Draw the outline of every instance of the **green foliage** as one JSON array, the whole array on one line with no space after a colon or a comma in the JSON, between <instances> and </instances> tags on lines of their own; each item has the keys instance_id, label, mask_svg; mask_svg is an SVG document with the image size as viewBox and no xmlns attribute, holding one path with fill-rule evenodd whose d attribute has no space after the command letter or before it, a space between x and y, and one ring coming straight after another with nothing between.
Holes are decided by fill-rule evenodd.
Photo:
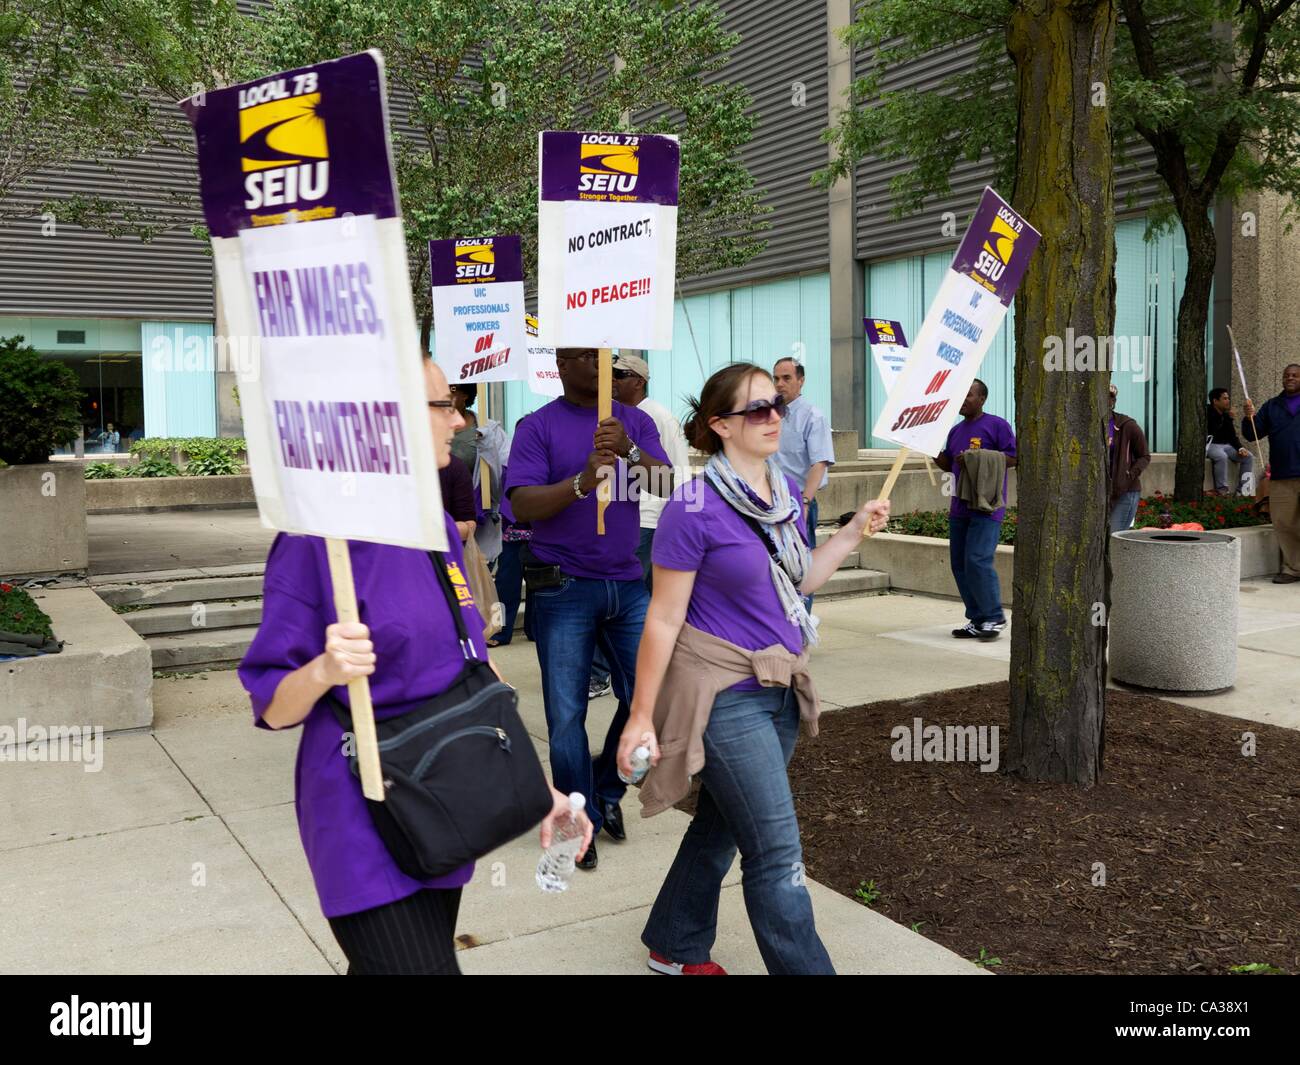
<instances>
[{"instance_id":1,"label":"green foliage","mask_svg":"<svg viewBox=\"0 0 1300 1065\"><path fill-rule=\"evenodd\" d=\"M970 959L972 963L979 967L988 969L1003 964L1001 959L993 956L988 953L985 948L981 947L977 958Z\"/></svg>"},{"instance_id":2,"label":"green foliage","mask_svg":"<svg viewBox=\"0 0 1300 1065\"><path fill-rule=\"evenodd\" d=\"M854 892L854 897L862 904L869 907L879 900L881 893L877 888L874 879L873 880L860 882L859 886Z\"/></svg>"},{"instance_id":3,"label":"green foliage","mask_svg":"<svg viewBox=\"0 0 1300 1065\"><path fill-rule=\"evenodd\" d=\"M1270 519L1255 512L1253 498L1237 496L1221 497L1211 496L1198 503L1176 501L1173 497L1157 493L1139 501L1135 523L1136 528L1159 526L1162 515L1168 514L1173 523L1199 522L1207 530L1242 528L1268 524ZM886 529L889 533L949 539L949 511L915 511L891 517ZM999 543L1015 546L1018 523L1017 508L1009 507L1000 531Z\"/></svg>"},{"instance_id":4,"label":"green foliage","mask_svg":"<svg viewBox=\"0 0 1300 1065\"><path fill-rule=\"evenodd\" d=\"M1294 149L1300 130L1300 6L1244 4L1234 0L1119 0L1121 15L1141 15L1139 22L1121 21L1116 37L1115 57L1105 106L1111 107L1117 166L1138 137L1181 146L1188 187L1203 193L1207 205L1217 195L1235 196L1244 189L1267 188L1295 198L1300 192L1300 154ZM896 218L919 210L927 198L950 195L949 177L957 163L988 158L993 164L995 186L1010 194L1016 146L1014 71L1006 51L1007 29L1015 4L1008 0L951 0L943 5L918 4L911 0L878 0L859 6L859 15L843 36L859 52L862 74L852 86L852 102L826 136L832 146L832 164L817 177L824 185L848 174L859 159L867 156L913 163L892 185ZM958 69L932 89L895 89L895 67L929 52L972 49L978 58L970 69ZM1163 199L1149 217L1154 227L1171 225L1175 218L1172 190L1165 184ZM1150 28L1150 51L1137 49L1143 23Z\"/></svg>"},{"instance_id":5,"label":"green foliage","mask_svg":"<svg viewBox=\"0 0 1300 1065\"><path fill-rule=\"evenodd\" d=\"M75 373L60 362L43 358L20 336L0 337L0 459L12 465L46 462L56 447L69 443L76 438L81 426L80 410L81 392Z\"/></svg>"},{"instance_id":6,"label":"green foliage","mask_svg":"<svg viewBox=\"0 0 1300 1065\"><path fill-rule=\"evenodd\" d=\"M159 458L149 458L141 461L132 467L129 475L135 477L172 477L180 475L180 470L174 463L168 460Z\"/></svg>"},{"instance_id":7,"label":"green foliage","mask_svg":"<svg viewBox=\"0 0 1300 1065\"><path fill-rule=\"evenodd\" d=\"M390 92L411 100L410 131L394 131L395 151L417 313L429 312L426 241L482 233L520 233L527 275L536 276L537 133L546 129L620 129L625 111L635 132L672 132L683 138L677 271L685 276L743 264L761 249L762 207L739 155L753 132L744 88L716 79L737 36L726 31L715 3L667 4L633 0L465 0L451 5L417 0L281 0L267 13L266 71L294 67L375 46L384 53Z\"/></svg>"},{"instance_id":8,"label":"green foliage","mask_svg":"<svg viewBox=\"0 0 1300 1065\"><path fill-rule=\"evenodd\" d=\"M84 469L84 478L88 480L107 479L113 479L128 476L130 472L127 468L114 462L104 461L98 461L87 464Z\"/></svg>"},{"instance_id":9,"label":"green foliage","mask_svg":"<svg viewBox=\"0 0 1300 1065\"><path fill-rule=\"evenodd\" d=\"M1267 963L1251 963L1229 967L1229 973L1236 975L1285 975L1285 971Z\"/></svg>"},{"instance_id":10,"label":"green foliage","mask_svg":"<svg viewBox=\"0 0 1300 1065\"><path fill-rule=\"evenodd\" d=\"M30 200L11 198L25 187L40 192L37 175L77 161L97 161L114 177L112 162L136 156L166 140L186 150L194 150L185 121L170 102L240 73L258 22L240 14L235 0L106 0L6 0L0 7L0 145L0 217L32 214ZM88 225L113 234L129 232L146 239L195 215L195 190L164 190L145 207L136 195L117 198L83 195L46 200L41 211L52 213L57 224Z\"/></svg>"},{"instance_id":11,"label":"green foliage","mask_svg":"<svg viewBox=\"0 0 1300 1065\"><path fill-rule=\"evenodd\" d=\"M242 463L232 455L218 451L211 451L192 458L185 468L185 475L190 476L210 476L238 474L242 472Z\"/></svg>"},{"instance_id":12,"label":"green foliage","mask_svg":"<svg viewBox=\"0 0 1300 1065\"><path fill-rule=\"evenodd\" d=\"M42 635L48 637L53 636L50 619L38 606L26 590L7 583L0 583L0 632L5 632L23 635Z\"/></svg>"},{"instance_id":13,"label":"green foliage","mask_svg":"<svg viewBox=\"0 0 1300 1065\"><path fill-rule=\"evenodd\" d=\"M247 452L247 444L245 438L212 438L208 437L178 438L147 437L133 442L129 451L143 459L153 457L170 458L174 451L191 463L197 460L214 456L219 464L226 465L232 463L238 468L239 458Z\"/></svg>"}]
</instances>

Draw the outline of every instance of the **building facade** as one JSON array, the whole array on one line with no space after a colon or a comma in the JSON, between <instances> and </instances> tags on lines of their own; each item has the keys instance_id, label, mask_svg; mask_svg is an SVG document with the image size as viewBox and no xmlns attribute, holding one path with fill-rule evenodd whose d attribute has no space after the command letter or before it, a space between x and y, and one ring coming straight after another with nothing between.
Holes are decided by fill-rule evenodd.
<instances>
[{"instance_id":1,"label":"building facade","mask_svg":"<svg viewBox=\"0 0 1300 1065\"><path fill-rule=\"evenodd\" d=\"M651 395L679 413L710 372L731 360L768 364L792 354L806 365L808 398L830 414L834 428L857 430L863 446L892 446L869 434L885 393L862 336L864 315L897 319L914 335L984 186L991 179L988 164L961 164L952 175L952 195L903 220L892 218L889 183L901 164L867 159L830 191L813 186L811 176L829 160L822 132L832 123L859 61L837 36L851 18L852 0L720 0L727 27L742 38L718 77L747 86L756 130L742 154L771 213L766 249L741 268L681 280L672 351L650 352ZM36 213L42 198L68 193L114 193L126 182L160 204L195 180L190 156L179 150L105 169L83 164L45 177L29 196L32 216L0 225L0 337L21 333L41 352L74 368L84 389L85 449L126 448L134 436L237 435L240 431L235 372L212 341L221 331L214 307L211 261L206 246L181 226L149 243L88 232ZM1174 325L1187 262L1180 231L1145 240L1146 210L1160 191L1149 151L1134 143L1116 177L1117 302L1115 331L1129 359L1114 370L1122 410L1141 421L1155 450L1172 451L1175 439ZM1224 324L1232 321L1256 398L1273 393L1282 364L1300 356L1300 233L1288 235L1277 197L1256 194L1216 208L1219 253L1207 359L1209 383L1238 390ZM1009 316L980 370L990 389L989 409L1014 420L1014 319ZM972 47L926 57L891 72L886 88L926 87L973 58ZM508 427L544 401L519 381L485 391L484 406Z\"/></svg>"}]
</instances>

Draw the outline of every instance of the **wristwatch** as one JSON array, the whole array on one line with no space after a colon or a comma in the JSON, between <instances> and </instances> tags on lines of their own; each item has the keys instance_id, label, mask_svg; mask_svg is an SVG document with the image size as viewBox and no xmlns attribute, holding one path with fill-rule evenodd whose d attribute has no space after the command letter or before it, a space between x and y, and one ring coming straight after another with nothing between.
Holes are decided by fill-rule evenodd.
<instances>
[{"instance_id":1,"label":"wristwatch","mask_svg":"<svg viewBox=\"0 0 1300 1065\"><path fill-rule=\"evenodd\" d=\"M641 452L639 448L635 443L631 443L629 450L625 456L626 460L629 465L635 465L640 462Z\"/></svg>"},{"instance_id":2,"label":"wristwatch","mask_svg":"<svg viewBox=\"0 0 1300 1065\"><path fill-rule=\"evenodd\" d=\"M590 495L590 491L585 493L580 488L582 474L578 473L572 480L572 484L573 490L577 499L582 500L586 499Z\"/></svg>"}]
</instances>

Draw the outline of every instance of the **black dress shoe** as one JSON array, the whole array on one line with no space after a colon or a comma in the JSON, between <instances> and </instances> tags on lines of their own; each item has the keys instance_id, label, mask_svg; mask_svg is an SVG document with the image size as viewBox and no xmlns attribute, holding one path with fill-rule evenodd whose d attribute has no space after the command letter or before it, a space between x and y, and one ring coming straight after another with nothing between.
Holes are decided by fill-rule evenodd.
<instances>
[{"instance_id":1,"label":"black dress shoe","mask_svg":"<svg viewBox=\"0 0 1300 1065\"><path fill-rule=\"evenodd\" d=\"M595 841L593 839L582 858L576 861L577 868L590 871L595 869L597 865L597 853Z\"/></svg>"},{"instance_id":2,"label":"black dress shoe","mask_svg":"<svg viewBox=\"0 0 1300 1065\"><path fill-rule=\"evenodd\" d=\"M626 836L621 808L618 803L603 803L602 807L604 831L617 841L626 841Z\"/></svg>"}]
</instances>

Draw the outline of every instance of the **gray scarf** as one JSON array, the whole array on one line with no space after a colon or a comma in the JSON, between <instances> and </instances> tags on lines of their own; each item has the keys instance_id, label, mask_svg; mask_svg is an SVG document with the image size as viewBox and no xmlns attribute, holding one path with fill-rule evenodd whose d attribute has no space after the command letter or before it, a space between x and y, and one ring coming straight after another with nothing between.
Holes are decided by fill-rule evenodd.
<instances>
[{"instance_id":1,"label":"gray scarf","mask_svg":"<svg viewBox=\"0 0 1300 1065\"><path fill-rule=\"evenodd\" d=\"M722 451L718 451L708 462L703 473L718 490L726 502L742 515L756 521L776 548L777 559L769 558L772 581L787 619L800 628L804 645L814 645L818 642L817 631L818 619L808 613L798 589L810 567L811 554L798 529L797 520L801 512L801 501L790 494L788 481L772 456L766 462L768 481L773 501L770 508L736 472Z\"/></svg>"}]
</instances>

